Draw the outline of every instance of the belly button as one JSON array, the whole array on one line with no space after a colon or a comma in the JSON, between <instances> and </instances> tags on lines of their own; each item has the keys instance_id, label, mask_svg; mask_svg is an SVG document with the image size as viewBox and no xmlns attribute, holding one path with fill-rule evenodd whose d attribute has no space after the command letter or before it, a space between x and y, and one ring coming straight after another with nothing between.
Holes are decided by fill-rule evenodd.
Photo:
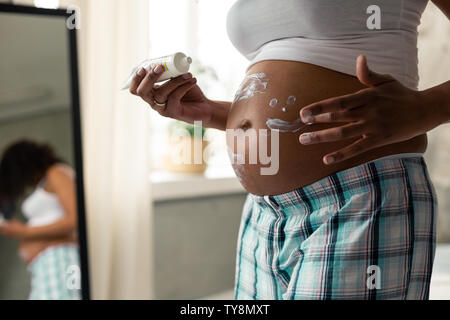
<instances>
[{"instance_id":1,"label":"belly button","mask_svg":"<svg viewBox=\"0 0 450 320\"><path fill-rule=\"evenodd\" d=\"M242 129L242 130L246 131L252 127L252 125L250 121L246 119L244 119L240 124L238 127L238 129Z\"/></svg>"}]
</instances>

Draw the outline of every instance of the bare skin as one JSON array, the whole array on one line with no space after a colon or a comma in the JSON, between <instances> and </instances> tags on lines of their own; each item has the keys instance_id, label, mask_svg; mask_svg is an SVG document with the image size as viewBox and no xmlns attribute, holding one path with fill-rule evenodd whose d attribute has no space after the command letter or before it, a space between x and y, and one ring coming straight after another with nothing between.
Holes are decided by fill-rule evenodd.
<instances>
[{"instance_id":1,"label":"bare skin","mask_svg":"<svg viewBox=\"0 0 450 320\"><path fill-rule=\"evenodd\" d=\"M305 106L317 101L336 96L355 92L366 88L354 77L309 64L289 61L264 61L254 65L248 70L248 74L265 73L270 81L266 92L249 99L240 101L234 104L228 117L227 129L267 129L266 122L268 118L280 119L291 122L299 118L299 112ZM411 140L378 148L334 165L325 165L322 160L324 155L351 143L353 139L336 143L325 143L307 146L299 144L299 135L307 131L312 132L334 127L334 124L314 124L296 133L280 133L280 162L278 175L266 176L260 174L261 164L249 164L248 158L246 164L241 167L241 182L249 192L258 195L275 195L285 193L310 184L336 172L356 166L377 158L397 153L424 152L427 145L426 135L419 136ZM287 98L292 95L297 97L296 105L286 107L287 112L283 112L281 106L286 106ZM273 108L269 107L269 101L273 98L277 98L280 102L280 107ZM247 144L247 156L248 148L253 147Z\"/></svg>"},{"instance_id":2,"label":"bare skin","mask_svg":"<svg viewBox=\"0 0 450 320\"><path fill-rule=\"evenodd\" d=\"M19 251L19 255L26 264L30 264L39 254L48 248L61 245L68 244L75 244L78 240L72 235L64 237L59 238L61 239L49 240L26 240L24 239L20 241Z\"/></svg>"},{"instance_id":3,"label":"bare skin","mask_svg":"<svg viewBox=\"0 0 450 320\"><path fill-rule=\"evenodd\" d=\"M29 264L43 251L48 248L53 246L65 244L77 244L77 238L76 234L77 226L77 217L76 194L73 169L65 165L55 165L48 170L46 174L46 183L44 190L49 193L57 196L66 214L64 218L50 225L36 227L28 226L18 221L14 220L0 227L0 234L20 241L19 253L25 263Z\"/></svg>"}]
</instances>

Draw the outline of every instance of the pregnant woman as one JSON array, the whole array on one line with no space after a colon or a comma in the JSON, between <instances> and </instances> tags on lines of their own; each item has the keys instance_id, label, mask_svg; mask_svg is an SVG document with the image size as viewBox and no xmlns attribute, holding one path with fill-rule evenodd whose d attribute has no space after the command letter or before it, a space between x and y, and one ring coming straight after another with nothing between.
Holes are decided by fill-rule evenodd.
<instances>
[{"instance_id":1,"label":"pregnant woman","mask_svg":"<svg viewBox=\"0 0 450 320\"><path fill-rule=\"evenodd\" d=\"M154 85L164 69L159 65L149 72L138 70L130 89L131 93L139 96L161 115L189 122L202 121L204 126L226 130L234 170L249 194L244 208L237 249L235 295L236 299L428 299L435 247L436 197L423 156L427 146L426 132L450 120L450 82L422 92L418 92L417 28L428 0L347 0L343 1L327 0L238 0L228 13L228 33L236 48L251 61L246 77L233 102L212 101L205 97L190 73L158 86ZM272 151L279 161L278 170L271 174L261 174L268 161L250 161L251 152L259 148ZM434 0L436 4L450 17L450 2L443 0ZM245 148L236 149L235 139L244 141ZM257 139L252 139L248 132L257 133Z\"/></svg>"},{"instance_id":2,"label":"pregnant woman","mask_svg":"<svg viewBox=\"0 0 450 320\"><path fill-rule=\"evenodd\" d=\"M21 141L12 145L5 151L0 164L0 198L2 202L16 203L31 187L33 191L25 200L22 205L22 212L28 220L26 225L14 220L0 227L0 235L20 240L20 255L27 265L31 275L31 290L29 300L80 300L80 292L69 277L74 272L73 268L79 266L79 258L76 233L77 225L76 195L73 170L59 159L49 146L37 144L29 141Z\"/></svg>"}]
</instances>

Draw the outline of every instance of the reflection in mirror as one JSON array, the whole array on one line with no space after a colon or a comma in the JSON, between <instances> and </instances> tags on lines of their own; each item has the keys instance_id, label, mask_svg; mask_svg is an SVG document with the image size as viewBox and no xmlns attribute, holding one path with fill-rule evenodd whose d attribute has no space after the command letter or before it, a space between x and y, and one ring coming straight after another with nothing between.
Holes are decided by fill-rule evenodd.
<instances>
[{"instance_id":1,"label":"reflection in mirror","mask_svg":"<svg viewBox=\"0 0 450 320\"><path fill-rule=\"evenodd\" d=\"M0 299L72 300L81 298L80 270L77 222L77 190L72 111L70 43L64 16L40 15L0 11L0 98Z\"/></svg>"}]
</instances>

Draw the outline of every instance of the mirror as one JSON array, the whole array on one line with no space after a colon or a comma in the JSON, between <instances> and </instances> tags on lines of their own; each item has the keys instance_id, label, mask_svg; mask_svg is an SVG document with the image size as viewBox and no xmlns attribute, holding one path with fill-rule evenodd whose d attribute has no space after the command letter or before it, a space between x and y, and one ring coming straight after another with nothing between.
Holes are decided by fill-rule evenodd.
<instances>
[{"instance_id":1,"label":"mirror","mask_svg":"<svg viewBox=\"0 0 450 320\"><path fill-rule=\"evenodd\" d=\"M84 212L80 121L75 30L69 30L66 26L67 13L62 10L51 10L2 4L0 8L0 209L0 299L65 300L89 299L89 289L87 265L85 216Z\"/></svg>"}]
</instances>

